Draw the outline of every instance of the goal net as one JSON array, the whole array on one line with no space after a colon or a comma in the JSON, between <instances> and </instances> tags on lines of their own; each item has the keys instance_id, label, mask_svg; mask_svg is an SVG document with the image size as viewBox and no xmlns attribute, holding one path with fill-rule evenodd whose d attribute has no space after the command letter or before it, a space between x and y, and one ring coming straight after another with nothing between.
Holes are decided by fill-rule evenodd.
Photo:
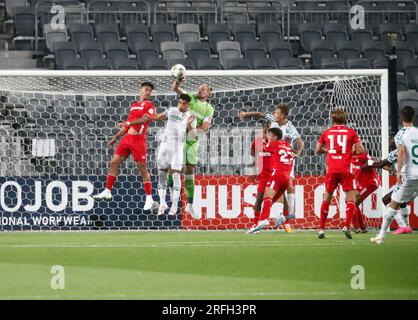
<instances>
[{"instance_id":1,"label":"goal net","mask_svg":"<svg viewBox=\"0 0 418 320\"><path fill-rule=\"evenodd\" d=\"M0 230L86 230L171 229L200 230L243 229L251 226L256 193L254 158L251 154L251 143L262 130L262 119L239 119L238 111L258 111L271 114L278 103L286 103L290 108L289 119L298 130L305 145L302 155L296 160L295 171L296 204L295 219L290 221L294 228L316 228L324 189L325 157L314 154L315 144L322 131L329 126L329 112L336 106L345 108L349 114L349 125L356 129L372 157L382 158L388 154L388 130L387 83L386 72L381 70L336 70L238 71L187 71L187 81L181 86L188 92L195 92L199 84L206 83L213 87L214 93L209 102L214 106L215 111L211 128L199 140L199 161L197 166L194 205L197 219L184 212L186 196L182 196L183 201L182 210L176 216L158 215L153 211L141 211L145 198L140 173L131 157L120 167L120 174L114 187L112 201L94 202L91 195L103 189L113 151L106 144L118 130L116 124L127 119L130 105L137 99L141 82L150 81L156 85L152 99L159 113L177 104L177 97L171 90L172 78L167 71L37 71L0 71L0 207L1 211ZM159 135L165 122L153 122L148 131L148 166L152 179L154 201L158 201L156 156L159 144ZM380 200L383 191L388 189L388 176L383 174L381 188L362 205L368 227L380 226L383 206ZM343 194L338 191L330 209L328 227L340 229L345 218L345 202ZM274 205L271 215L272 227L278 211Z\"/></svg>"}]
</instances>

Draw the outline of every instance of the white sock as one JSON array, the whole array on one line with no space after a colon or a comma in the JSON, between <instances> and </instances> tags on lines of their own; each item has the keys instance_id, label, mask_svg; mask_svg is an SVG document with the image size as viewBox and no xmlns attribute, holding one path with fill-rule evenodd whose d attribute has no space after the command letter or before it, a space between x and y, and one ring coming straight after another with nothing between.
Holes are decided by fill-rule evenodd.
<instances>
[{"instance_id":1,"label":"white sock","mask_svg":"<svg viewBox=\"0 0 418 320\"><path fill-rule=\"evenodd\" d=\"M409 227L409 215L408 208L406 207L404 208L400 208L398 211L398 212L401 216L403 220L403 222L405 225L405 227Z\"/></svg>"},{"instance_id":2,"label":"white sock","mask_svg":"<svg viewBox=\"0 0 418 320\"><path fill-rule=\"evenodd\" d=\"M168 173L165 171L159 170L159 179L158 192L160 200L160 204L166 204L166 195L167 181L167 177Z\"/></svg>"},{"instance_id":3,"label":"white sock","mask_svg":"<svg viewBox=\"0 0 418 320\"><path fill-rule=\"evenodd\" d=\"M277 208L278 215L279 219L283 214L284 208L284 204L280 202L276 204Z\"/></svg>"},{"instance_id":4,"label":"white sock","mask_svg":"<svg viewBox=\"0 0 418 320\"><path fill-rule=\"evenodd\" d=\"M387 229L388 229L396 214L396 210L393 209L389 207L387 210L387 214L383 220L383 221L380 232L379 231L378 237L383 238L385 234Z\"/></svg>"},{"instance_id":5,"label":"white sock","mask_svg":"<svg viewBox=\"0 0 418 320\"><path fill-rule=\"evenodd\" d=\"M288 193L287 196L288 207L288 211L289 215L294 215L295 213L295 194L293 193Z\"/></svg>"},{"instance_id":6,"label":"white sock","mask_svg":"<svg viewBox=\"0 0 418 320\"><path fill-rule=\"evenodd\" d=\"M173 194L172 205L177 206L178 206L178 202L180 198L181 188L181 177L180 173L176 173L173 173Z\"/></svg>"},{"instance_id":7,"label":"white sock","mask_svg":"<svg viewBox=\"0 0 418 320\"><path fill-rule=\"evenodd\" d=\"M396 214L395 217L395 219L397 223L400 228L404 228L407 227L401 214L401 209L399 209Z\"/></svg>"},{"instance_id":8,"label":"white sock","mask_svg":"<svg viewBox=\"0 0 418 320\"><path fill-rule=\"evenodd\" d=\"M160 204L162 204L166 205L166 189L158 189L158 192L160 200Z\"/></svg>"}]
</instances>

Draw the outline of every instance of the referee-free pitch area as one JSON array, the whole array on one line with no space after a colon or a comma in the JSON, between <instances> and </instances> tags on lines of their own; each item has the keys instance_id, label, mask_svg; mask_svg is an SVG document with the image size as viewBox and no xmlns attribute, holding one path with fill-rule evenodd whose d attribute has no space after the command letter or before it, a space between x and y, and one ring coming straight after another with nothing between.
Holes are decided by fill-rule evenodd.
<instances>
[{"instance_id":1,"label":"referee-free pitch area","mask_svg":"<svg viewBox=\"0 0 418 320\"><path fill-rule=\"evenodd\" d=\"M327 239L319 240L314 232L297 232L290 234L279 232L264 232L258 235L245 235L241 232L53 232L49 233L0 233L0 299L418 299L418 234L393 236L389 234L383 246L369 242L374 233L355 235L353 240L347 240L341 232L327 232ZM364 279L365 289L352 289L352 283L360 285L361 268L364 268ZM51 278L54 287L61 286L65 289L51 289Z\"/></svg>"}]
</instances>

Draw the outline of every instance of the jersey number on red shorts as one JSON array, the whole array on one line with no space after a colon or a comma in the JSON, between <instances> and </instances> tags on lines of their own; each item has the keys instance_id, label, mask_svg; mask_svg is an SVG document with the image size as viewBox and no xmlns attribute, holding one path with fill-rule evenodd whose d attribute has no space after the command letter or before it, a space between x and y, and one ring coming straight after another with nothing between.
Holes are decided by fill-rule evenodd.
<instances>
[{"instance_id":1,"label":"jersey number on red shorts","mask_svg":"<svg viewBox=\"0 0 418 320\"><path fill-rule=\"evenodd\" d=\"M345 154L347 151L347 135L336 135L337 144L341 147L342 147L342 152L340 153ZM335 135L328 135L327 138L328 138L330 143L328 152L331 153L336 153L336 150L334 149L335 143Z\"/></svg>"}]
</instances>

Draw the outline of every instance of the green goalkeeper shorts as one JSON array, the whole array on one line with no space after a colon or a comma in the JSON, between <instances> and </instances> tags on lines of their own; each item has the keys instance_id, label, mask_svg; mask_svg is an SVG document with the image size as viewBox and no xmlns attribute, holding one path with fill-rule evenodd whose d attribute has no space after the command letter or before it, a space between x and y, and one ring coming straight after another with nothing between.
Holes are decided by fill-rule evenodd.
<instances>
[{"instance_id":1,"label":"green goalkeeper shorts","mask_svg":"<svg viewBox=\"0 0 418 320\"><path fill-rule=\"evenodd\" d=\"M199 153L199 145L198 141L186 141L186 165L197 165L198 161Z\"/></svg>"}]
</instances>

